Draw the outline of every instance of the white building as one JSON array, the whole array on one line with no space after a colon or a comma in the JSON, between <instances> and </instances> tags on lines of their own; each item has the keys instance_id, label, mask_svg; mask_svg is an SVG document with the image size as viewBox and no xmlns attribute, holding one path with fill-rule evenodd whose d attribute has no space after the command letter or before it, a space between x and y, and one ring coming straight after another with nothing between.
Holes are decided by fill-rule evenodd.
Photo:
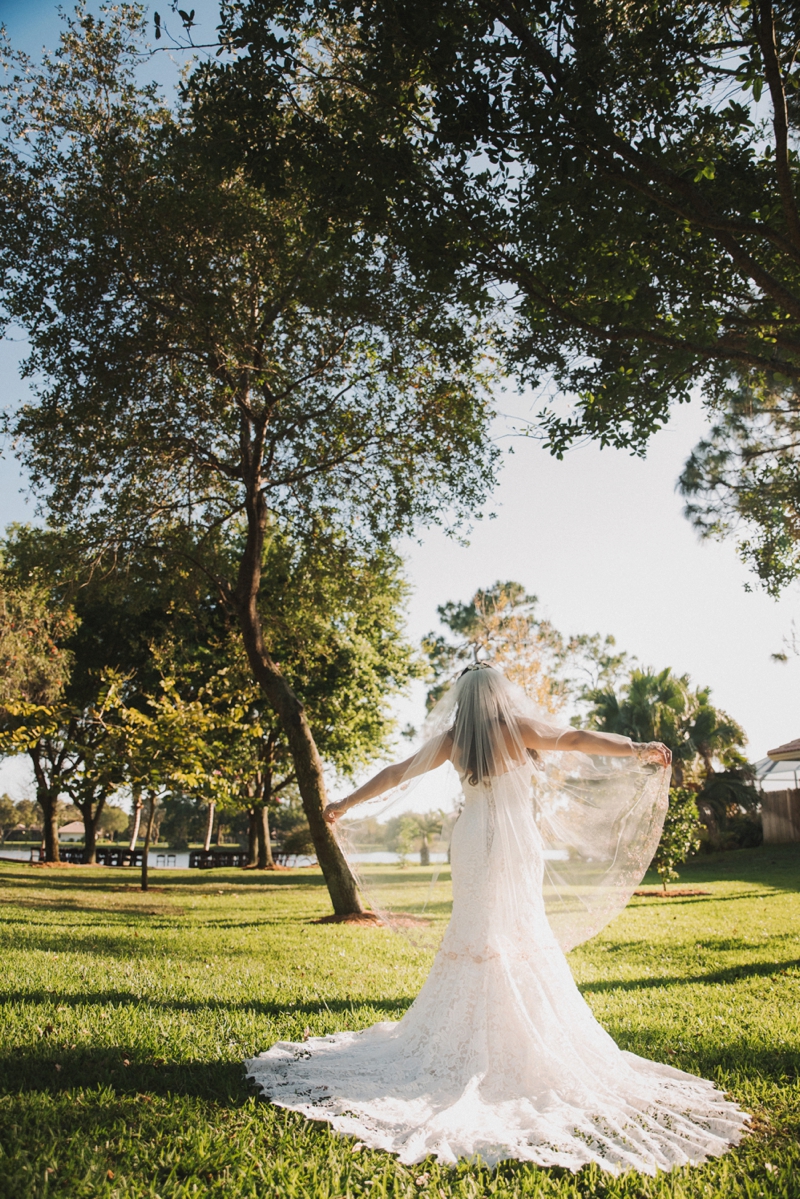
<instances>
[{"instance_id":1,"label":"white building","mask_svg":"<svg viewBox=\"0 0 800 1199\"><path fill-rule=\"evenodd\" d=\"M59 832L59 840L69 842L77 842L84 840L85 830L84 822L78 821L73 821L60 827Z\"/></svg>"}]
</instances>

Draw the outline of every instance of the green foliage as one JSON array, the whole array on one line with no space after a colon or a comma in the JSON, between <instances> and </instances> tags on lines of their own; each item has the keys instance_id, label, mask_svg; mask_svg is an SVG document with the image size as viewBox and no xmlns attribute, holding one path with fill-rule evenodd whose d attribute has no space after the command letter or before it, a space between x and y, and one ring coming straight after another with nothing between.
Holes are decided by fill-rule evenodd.
<instances>
[{"instance_id":1,"label":"green foliage","mask_svg":"<svg viewBox=\"0 0 800 1199\"><path fill-rule=\"evenodd\" d=\"M555 382L541 417L556 453L587 433L609 443L640 448L698 382L719 402L741 374L757 379L778 370L788 379L799 380L800 234L797 206L798 163L790 142L797 118L796 3L693 5L682 0L633 8L620 0L531 3L498 7L482 0L392 0L368 5L250 0L225 11L223 33L238 50L238 62L217 65L213 96L244 115L250 159L254 140L261 146L255 121L256 97L271 88L289 97L300 97L312 72L348 87L366 129L361 170L369 171L372 142L405 140L407 165L399 190L387 176L400 236L497 290L505 303L505 364L527 383ZM752 107L757 95L767 108L767 120Z\"/></svg>"},{"instance_id":2,"label":"green foliage","mask_svg":"<svg viewBox=\"0 0 800 1199\"><path fill-rule=\"evenodd\" d=\"M634 668L626 685L618 692L609 688L588 692L590 727L629 736L636 741L661 741L672 750L677 829L671 831L668 815L658 852L666 864L665 878L678 877L673 867L682 861L680 845L688 842L691 806L683 794L690 790L713 849L722 848L724 834L729 831L728 845L738 844L728 823L746 815L752 824L761 800L752 783L752 771L743 754L746 738L741 726L711 702L710 688L692 688L688 675L677 676L668 668L659 672ZM753 842L755 834L741 828L742 843Z\"/></svg>"},{"instance_id":3,"label":"green foliage","mask_svg":"<svg viewBox=\"0 0 800 1199\"><path fill-rule=\"evenodd\" d=\"M42 813L36 803L27 799L16 801L4 793L0 798L0 844L4 843L6 839L14 839L11 834L16 832L16 839L22 839L31 834L36 834L41 831Z\"/></svg>"},{"instance_id":4,"label":"green foliage","mask_svg":"<svg viewBox=\"0 0 800 1199\"><path fill-rule=\"evenodd\" d=\"M388 547L372 546L359 551L337 530L317 521L312 539L276 529L267 542L260 602L264 630L296 693L301 697L309 713L318 747L325 760L348 777L388 750L397 728L391 711L395 698L422 669L405 634L404 619L408 587L399 556Z\"/></svg>"},{"instance_id":5,"label":"green foliage","mask_svg":"<svg viewBox=\"0 0 800 1199\"><path fill-rule=\"evenodd\" d=\"M537 614L538 598L527 593L519 582L497 582L490 588L477 591L468 603L449 602L439 606L436 612L451 637L431 633L423 641L423 649L429 660L435 681L427 697L430 706L445 692L462 668L480 660L491 661L532 698L547 708L556 709L563 701L563 692L554 678L555 665L563 651L563 639L550 623Z\"/></svg>"},{"instance_id":6,"label":"green foliage","mask_svg":"<svg viewBox=\"0 0 800 1199\"><path fill-rule=\"evenodd\" d=\"M70 675L72 656L64 643L76 629L76 617L71 607L54 607L45 587L36 580L21 580L8 569L5 559L0 569L0 707L9 701L40 705L52 703L62 695Z\"/></svg>"},{"instance_id":7,"label":"green foliage","mask_svg":"<svg viewBox=\"0 0 800 1199\"><path fill-rule=\"evenodd\" d=\"M430 838L436 837L441 833L445 817L444 811L421 814L410 814L408 818L412 831L419 841L420 865L427 868L430 864Z\"/></svg>"},{"instance_id":8,"label":"green foliage","mask_svg":"<svg viewBox=\"0 0 800 1199\"><path fill-rule=\"evenodd\" d=\"M696 446L680 477L680 488L687 501L685 512L703 538L735 538L742 560L749 565L769 593L776 596L800 574L800 393L794 385L773 377L760 387L744 381L732 394L706 438Z\"/></svg>"},{"instance_id":9,"label":"green foliage","mask_svg":"<svg viewBox=\"0 0 800 1199\"><path fill-rule=\"evenodd\" d=\"M163 800L163 817L159 830L159 839L166 841L170 849L188 850L190 843L202 843L204 839L208 816L205 804L196 797L180 793L174 793Z\"/></svg>"},{"instance_id":10,"label":"green foliage","mask_svg":"<svg viewBox=\"0 0 800 1199\"><path fill-rule=\"evenodd\" d=\"M539 600L517 581L497 582L488 588L478 590L469 602L449 602L438 607L437 613L448 634L430 633L424 638L422 647L429 663L433 684L428 693L428 705L433 706L465 666L480 660L491 661L545 710L556 711L569 699L578 704L583 703L591 689L614 683L628 663L628 655L617 650L614 637L597 634L564 636L538 612Z\"/></svg>"},{"instance_id":11,"label":"green foliage","mask_svg":"<svg viewBox=\"0 0 800 1199\"><path fill-rule=\"evenodd\" d=\"M384 189L383 205L393 211L392 237L423 265L432 258L492 299L501 331L496 340L505 369L545 398L529 429L558 454L585 435L642 452L649 437L700 386L719 421L688 462L682 480L691 519L705 534L736 537L741 554L770 592L777 593L798 575L798 384L800 380L800 175L795 144L800 122L796 0L717 5L676 0L633 8L622 0L551 0L498 6L483 0L378 0L367 7L315 0L247 0L223 12L223 43L236 57L202 69L195 81L212 125L233 135L230 149L255 177L281 170L259 125L259 104L265 92L296 108L310 86L341 89L362 133L356 145L321 111L312 155L307 144L300 155L306 169L328 168L338 203Z\"/></svg>"},{"instance_id":12,"label":"green foliage","mask_svg":"<svg viewBox=\"0 0 800 1199\"><path fill-rule=\"evenodd\" d=\"M20 817L15 803L6 793L0 796L0 844L4 842L9 832L20 823Z\"/></svg>"},{"instance_id":13,"label":"green foliage","mask_svg":"<svg viewBox=\"0 0 800 1199\"><path fill-rule=\"evenodd\" d=\"M679 876L677 867L685 862L690 855L700 847L699 828L699 817L695 792L685 788L670 788L669 804L660 841L653 860L653 865L663 884L665 892L668 882L676 880Z\"/></svg>"},{"instance_id":14,"label":"green foliage","mask_svg":"<svg viewBox=\"0 0 800 1199\"><path fill-rule=\"evenodd\" d=\"M54 873L6 863L0 868L0 948L5 976L0 1008L0 1135L3 1188L14 1199L88 1196L177 1199L192 1193L227 1199L308 1199L409 1199L416 1194L435 1199L586 1199L753 1199L795 1199L800 1159L800 1109L795 1067L800 1045L794 1002L800 955L800 863L797 846L785 845L697 860L687 867L687 882L711 894L685 899L637 898L602 934L569 956L570 966L595 1015L624 1049L712 1079L755 1116L753 1134L727 1156L653 1177L605 1175L591 1168L576 1175L510 1161L491 1172L476 1162L447 1168L428 1161L410 1169L376 1150L353 1151L354 1141L256 1098L246 1087L241 1061L280 1040L294 1041L400 1018L423 983L431 958L386 929L312 923L329 910L319 872L303 868L259 879L244 871L159 871L159 885L146 898L123 887L126 871L97 869ZM415 866L392 875L399 890L425 893L429 873Z\"/></svg>"},{"instance_id":15,"label":"green foliage","mask_svg":"<svg viewBox=\"0 0 800 1199\"><path fill-rule=\"evenodd\" d=\"M416 279L386 242L318 219L309 209L305 177L288 175L279 194L254 186L238 168L221 172L217 143L195 124L189 96L182 93L173 112L134 77L143 37L139 10L123 5L98 19L81 13L67 21L58 52L37 67L12 54L5 93L5 302L9 317L29 331L34 399L13 420L25 461L63 522L85 525L87 503L116 542L190 534L197 554L208 548L202 536L240 514L245 495L262 497L268 510L298 518L324 511L369 532L393 533L480 502L491 479L495 452L487 441L488 406L480 365L484 350L440 287ZM286 117L264 100L263 129L279 143ZM313 96L302 106L313 118Z\"/></svg>"},{"instance_id":16,"label":"green foliage","mask_svg":"<svg viewBox=\"0 0 800 1199\"><path fill-rule=\"evenodd\" d=\"M171 111L137 78L144 30L141 10L125 5L67 19L59 50L37 66L8 51L4 98L0 233L5 313L29 338L33 399L9 419L23 460L58 521L122 561L145 545L203 571L239 623L251 670L289 740L309 821L336 910L358 910L356 886L322 813L326 795L313 733L263 631L258 603L267 531L275 525L312 540L319 522L339 529L354 549L386 544L419 522L457 524L480 506L493 480L498 451L489 438L491 362L475 315L445 269L420 274L380 226L367 225L363 209L318 208L331 183L308 169L308 156L287 160L279 176L259 183L228 155L233 133L207 127L191 84L181 89ZM280 157L303 130L312 150L319 116L341 118L349 137L359 138L341 88L311 86L298 105L286 107L269 90L260 97L260 125Z\"/></svg>"},{"instance_id":17,"label":"green foliage","mask_svg":"<svg viewBox=\"0 0 800 1199\"><path fill-rule=\"evenodd\" d=\"M669 747L673 755L673 773L678 786L712 772L714 759L727 768L739 768L747 764L742 752L746 739L744 731L738 723L711 703L709 687L692 688L688 675L677 676L669 667L661 671L634 668L628 680L618 692L611 688L599 689L586 696L592 705L589 715L589 726L604 731L622 734L638 741L660 741Z\"/></svg>"},{"instance_id":18,"label":"green foliage","mask_svg":"<svg viewBox=\"0 0 800 1199\"><path fill-rule=\"evenodd\" d=\"M98 827L102 834L115 840L117 833L121 833L128 829L130 819L128 813L122 808L115 804L106 804L98 819Z\"/></svg>"}]
</instances>

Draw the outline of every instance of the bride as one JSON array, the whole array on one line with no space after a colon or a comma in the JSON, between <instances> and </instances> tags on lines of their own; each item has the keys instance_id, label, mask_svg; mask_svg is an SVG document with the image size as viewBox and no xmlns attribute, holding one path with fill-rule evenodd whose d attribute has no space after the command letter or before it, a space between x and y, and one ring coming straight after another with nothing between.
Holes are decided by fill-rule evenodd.
<instances>
[{"instance_id":1,"label":"bride","mask_svg":"<svg viewBox=\"0 0 800 1199\"><path fill-rule=\"evenodd\" d=\"M668 794L670 751L659 743L638 744L618 735L558 727L541 719L523 693L493 667L481 663L465 670L432 714L432 733L416 755L384 770L324 813L331 825L356 806L450 762L461 780L461 800L450 847L453 904L451 917L426 983L402 1020L295 1043L281 1042L247 1063L247 1073L272 1102L324 1121L370 1146L397 1154L402 1164L418 1163L431 1154L446 1164L477 1157L490 1166L507 1157L575 1170L592 1161L614 1174L631 1168L648 1174L721 1154L739 1141L748 1117L710 1082L620 1049L594 1018L574 982L563 952L595 933L626 904L650 862L660 836Z\"/></svg>"}]
</instances>

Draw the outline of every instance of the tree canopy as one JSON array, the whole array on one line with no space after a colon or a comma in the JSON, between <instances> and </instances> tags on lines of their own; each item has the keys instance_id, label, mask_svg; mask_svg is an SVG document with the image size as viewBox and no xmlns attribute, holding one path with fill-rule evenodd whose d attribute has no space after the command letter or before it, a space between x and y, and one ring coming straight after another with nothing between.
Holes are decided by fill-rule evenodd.
<instances>
[{"instance_id":1,"label":"tree canopy","mask_svg":"<svg viewBox=\"0 0 800 1199\"><path fill-rule=\"evenodd\" d=\"M506 372L536 389L541 403L530 430L559 454L585 435L639 452L677 404L701 389L715 414L715 430L689 461L682 480L690 518L705 535L736 537L743 558L774 594L800 574L798 523L798 384L800 380L800 217L798 210L800 99L797 0L743 0L734 4L683 0L632 6L619 0L373 0L368 5L317 0L246 0L223 10L222 43L234 54L201 71L209 123L221 109L240 118L229 147L254 175L273 169L258 122L263 96L281 96L288 107L311 86L339 88L361 124L358 139L320 115L313 144L345 195L337 161L358 178L383 181L393 237L420 264L435 258L493 304L498 324L496 344Z\"/></svg>"},{"instance_id":2,"label":"tree canopy","mask_svg":"<svg viewBox=\"0 0 800 1199\"><path fill-rule=\"evenodd\" d=\"M482 660L491 662L545 711L556 712L568 702L577 707L589 701L596 688L612 686L622 675L629 663L628 655L618 650L613 636L597 634L564 636L540 611L538 597L528 593L520 582L499 580L489 587L478 589L468 602L450 601L438 607L437 612L446 632L431 632L423 640L422 647L428 661L433 682L427 697L429 706L436 702L465 666Z\"/></svg>"}]
</instances>

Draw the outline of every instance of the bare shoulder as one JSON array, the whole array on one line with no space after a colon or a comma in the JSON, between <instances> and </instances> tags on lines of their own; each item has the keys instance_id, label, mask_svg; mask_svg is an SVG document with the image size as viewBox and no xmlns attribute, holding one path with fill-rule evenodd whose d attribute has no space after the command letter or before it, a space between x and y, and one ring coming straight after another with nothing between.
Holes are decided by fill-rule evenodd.
<instances>
[{"instance_id":1,"label":"bare shoulder","mask_svg":"<svg viewBox=\"0 0 800 1199\"><path fill-rule=\"evenodd\" d=\"M544 724L528 717L519 717L518 725L523 742L526 748L537 750L545 750L554 748L571 731Z\"/></svg>"}]
</instances>

